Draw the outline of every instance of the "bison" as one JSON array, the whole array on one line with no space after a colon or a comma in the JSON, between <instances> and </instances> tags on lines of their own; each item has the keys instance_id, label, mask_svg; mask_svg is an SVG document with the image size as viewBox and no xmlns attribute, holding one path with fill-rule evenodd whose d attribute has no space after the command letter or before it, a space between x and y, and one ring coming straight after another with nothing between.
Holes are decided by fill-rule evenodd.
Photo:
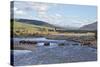
<instances>
[{"instance_id":1,"label":"bison","mask_svg":"<svg viewBox=\"0 0 100 67\"><path fill-rule=\"evenodd\" d=\"M37 44L37 42L33 41L28 41L23 40L19 41L19 43L24 44Z\"/></svg>"}]
</instances>

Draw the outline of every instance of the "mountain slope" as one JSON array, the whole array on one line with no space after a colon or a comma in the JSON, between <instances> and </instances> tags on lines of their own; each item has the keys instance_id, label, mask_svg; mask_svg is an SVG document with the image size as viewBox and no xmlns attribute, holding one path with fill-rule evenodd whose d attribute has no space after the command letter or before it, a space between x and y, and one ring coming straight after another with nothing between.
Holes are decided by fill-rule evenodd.
<instances>
[{"instance_id":1,"label":"mountain slope","mask_svg":"<svg viewBox=\"0 0 100 67\"><path fill-rule=\"evenodd\" d=\"M94 23L86 25L85 25L79 29L82 30L97 30L97 22L94 22Z\"/></svg>"},{"instance_id":2,"label":"mountain slope","mask_svg":"<svg viewBox=\"0 0 100 67\"><path fill-rule=\"evenodd\" d=\"M18 22L30 24L42 26L51 27L56 27L48 23L43 21L35 20L23 19L15 19L16 22Z\"/></svg>"}]
</instances>

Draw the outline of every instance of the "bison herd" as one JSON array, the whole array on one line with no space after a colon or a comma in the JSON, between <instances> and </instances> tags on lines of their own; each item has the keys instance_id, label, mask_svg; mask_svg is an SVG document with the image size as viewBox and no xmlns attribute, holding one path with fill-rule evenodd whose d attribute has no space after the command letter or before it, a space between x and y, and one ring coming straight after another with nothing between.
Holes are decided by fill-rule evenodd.
<instances>
[{"instance_id":1,"label":"bison herd","mask_svg":"<svg viewBox=\"0 0 100 67\"><path fill-rule=\"evenodd\" d=\"M28 41L22 40L18 42L21 44L37 44L37 42L33 41Z\"/></svg>"},{"instance_id":2,"label":"bison herd","mask_svg":"<svg viewBox=\"0 0 100 67\"><path fill-rule=\"evenodd\" d=\"M37 44L39 42L33 41L28 41L22 40L18 42L21 44ZM81 42L80 41L81 46L91 46L92 45L91 42L87 41L83 42L85 41ZM44 42L44 46L50 46L50 42ZM64 43L60 43L62 44L57 44L60 46L64 46ZM80 45L76 43L74 44L71 45Z\"/></svg>"},{"instance_id":3,"label":"bison herd","mask_svg":"<svg viewBox=\"0 0 100 67\"><path fill-rule=\"evenodd\" d=\"M21 44L37 44L39 42L33 41L28 41L22 40L18 42ZM48 42L46 42L45 41L44 46L49 46L51 44Z\"/></svg>"}]
</instances>

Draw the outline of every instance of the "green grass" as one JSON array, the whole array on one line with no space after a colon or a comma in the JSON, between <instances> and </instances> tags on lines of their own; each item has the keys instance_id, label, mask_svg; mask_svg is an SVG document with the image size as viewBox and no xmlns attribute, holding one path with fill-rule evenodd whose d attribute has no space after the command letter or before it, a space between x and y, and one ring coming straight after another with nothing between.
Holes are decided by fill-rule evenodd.
<instances>
[{"instance_id":1,"label":"green grass","mask_svg":"<svg viewBox=\"0 0 100 67\"><path fill-rule=\"evenodd\" d=\"M54 29L49 27L44 26L40 26L31 24L29 24L18 22L14 22L14 28L22 27L23 28L43 28Z\"/></svg>"},{"instance_id":2,"label":"green grass","mask_svg":"<svg viewBox=\"0 0 100 67\"><path fill-rule=\"evenodd\" d=\"M40 27L34 25L23 23L18 22L14 22L14 29L29 29L38 30L36 29Z\"/></svg>"},{"instance_id":3,"label":"green grass","mask_svg":"<svg viewBox=\"0 0 100 67\"><path fill-rule=\"evenodd\" d=\"M13 27L13 31L14 35L18 35L16 36L22 35L20 36L25 35L38 35L39 33L39 35L43 34L44 31L44 34L47 34L47 30L50 29L54 29L49 27L43 26L41 26L30 24L18 22L12 22L14 23Z\"/></svg>"}]
</instances>

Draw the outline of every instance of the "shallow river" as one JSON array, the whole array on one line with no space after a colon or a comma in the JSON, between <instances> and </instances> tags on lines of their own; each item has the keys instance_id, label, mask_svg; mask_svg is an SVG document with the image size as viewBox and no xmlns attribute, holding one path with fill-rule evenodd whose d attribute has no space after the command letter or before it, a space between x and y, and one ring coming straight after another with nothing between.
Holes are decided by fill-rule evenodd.
<instances>
[{"instance_id":1,"label":"shallow river","mask_svg":"<svg viewBox=\"0 0 100 67\"><path fill-rule=\"evenodd\" d=\"M31 65L36 64L34 65L39 64L47 64L62 63L76 62L89 61L96 61L97 59L97 51L96 49L85 46L75 45L76 46L72 45L72 43L76 43L71 41L65 41L70 44L68 46L67 44L63 46L57 46L57 43L53 44L55 43L51 43L51 45L49 46L43 46L42 44L42 46L38 46L33 50L29 51L31 50L12 50L14 51L13 55L14 53L14 65L17 66L27 65ZM37 41L42 40L48 40L45 38L35 38L31 39L27 39L30 40L39 40ZM13 39L19 41L22 39L18 38ZM58 40L58 42L61 42L66 40ZM37 45L41 45L41 44L42 43L38 43ZM57 41L56 39L55 41Z\"/></svg>"}]
</instances>

